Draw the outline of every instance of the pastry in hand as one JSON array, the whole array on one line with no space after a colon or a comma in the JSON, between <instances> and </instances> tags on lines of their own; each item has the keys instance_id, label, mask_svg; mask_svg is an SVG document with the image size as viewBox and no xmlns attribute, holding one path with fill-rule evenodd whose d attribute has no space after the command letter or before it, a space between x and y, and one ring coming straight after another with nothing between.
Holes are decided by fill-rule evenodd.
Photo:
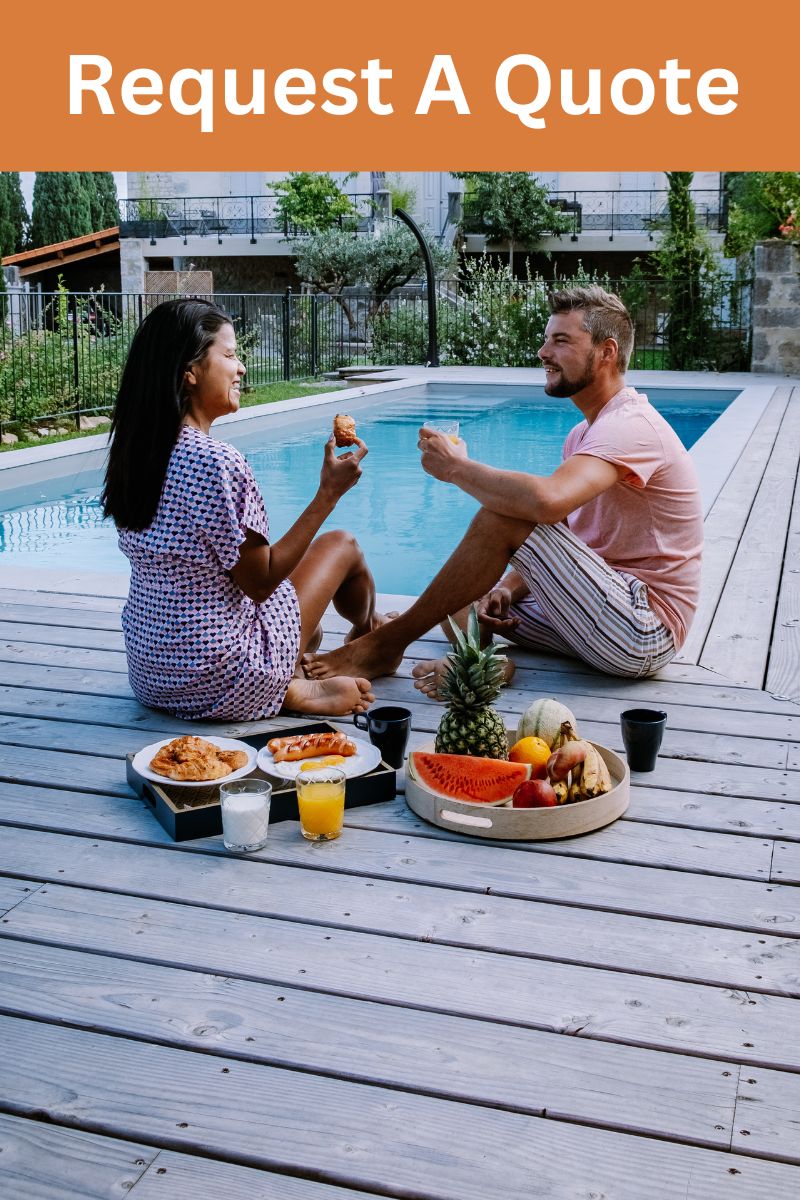
<instances>
[{"instance_id":1,"label":"pastry in hand","mask_svg":"<svg viewBox=\"0 0 800 1200\"><path fill-rule=\"evenodd\" d=\"M335 439L335 443L337 447L343 447L355 444L356 440L356 427L355 422L352 416L345 414L336 414L334 418L333 427L333 431Z\"/></svg>"}]
</instances>

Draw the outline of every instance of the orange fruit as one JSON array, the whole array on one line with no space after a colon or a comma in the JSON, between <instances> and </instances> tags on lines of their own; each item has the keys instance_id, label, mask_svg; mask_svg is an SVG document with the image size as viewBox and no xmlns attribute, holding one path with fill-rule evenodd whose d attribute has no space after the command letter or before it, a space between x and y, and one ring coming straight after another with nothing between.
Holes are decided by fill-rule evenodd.
<instances>
[{"instance_id":1,"label":"orange fruit","mask_svg":"<svg viewBox=\"0 0 800 1200\"><path fill-rule=\"evenodd\" d=\"M530 764L534 767L543 768L550 757L552 752L546 741L536 736L527 736L516 742L509 751L509 761L519 763Z\"/></svg>"}]
</instances>

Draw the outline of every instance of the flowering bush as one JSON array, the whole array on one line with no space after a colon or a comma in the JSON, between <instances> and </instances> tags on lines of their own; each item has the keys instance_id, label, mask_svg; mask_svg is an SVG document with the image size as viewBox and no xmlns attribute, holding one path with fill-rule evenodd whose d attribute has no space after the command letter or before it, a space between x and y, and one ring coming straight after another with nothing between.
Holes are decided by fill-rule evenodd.
<instances>
[{"instance_id":1,"label":"flowering bush","mask_svg":"<svg viewBox=\"0 0 800 1200\"><path fill-rule=\"evenodd\" d=\"M800 204L796 210L790 212L784 223L779 226L779 231L782 237L788 241L796 245L800 245Z\"/></svg>"},{"instance_id":2,"label":"flowering bush","mask_svg":"<svg viewBox=\"0 0 800 1200\"><path fill-rule=\"evenodd\" d=\"M547 298L550 289L596 283L609 287L609 279L591 276L580 268L572 278L547 281L542 276L529 274L525 280L514 278L507 264L495 263L488 256L465 261L461 280L442 285L437 301L438 336L441 365L512 366L539 366L538 350L544 339L544 330L550 314ZM372 350L375 362L389 364L424 362L427 351L427 303L423 298L395 300L384 306L372 323Z\"/></svg>"}]
</instances>

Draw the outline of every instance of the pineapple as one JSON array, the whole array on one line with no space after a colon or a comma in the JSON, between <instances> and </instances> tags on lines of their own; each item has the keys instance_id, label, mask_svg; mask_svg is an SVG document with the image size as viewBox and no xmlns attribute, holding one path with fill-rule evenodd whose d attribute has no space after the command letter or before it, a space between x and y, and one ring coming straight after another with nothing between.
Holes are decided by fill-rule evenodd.
<instances>
[{"instance_id":1,"label":"pineapple","mask_svg":"<svg viewBox=\"0 0 800 1200\"><path fill-rule=\"evenodd\" d=\"M447 657L449 665L440 685L440 693L448 708L439 725L435 745L436 752L502 759L508 759L508 741L504 721L490 705L502 688L505 657L493 644L483 650L480 645L480 629L474 605L469 614L466 636L450 618L457 644Z\"/></svg>"}]
</instances>

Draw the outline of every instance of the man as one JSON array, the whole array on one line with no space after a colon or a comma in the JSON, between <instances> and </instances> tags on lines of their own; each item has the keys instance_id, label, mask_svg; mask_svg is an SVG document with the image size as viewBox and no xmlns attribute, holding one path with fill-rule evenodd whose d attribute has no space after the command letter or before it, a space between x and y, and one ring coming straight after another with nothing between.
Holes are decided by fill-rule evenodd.
<instances>
[{"instance_id":1,"label":"man","mask_svg":"<svg viewBox=\"0 0 800 1200\"><path fill-rule=\"evenodd\" d=\"M314 678L337 674L372 677L396 670L406 646L452 612L460 615L475 600L486 636L497 631L524 646L575 656L614 676L645 677L672 660L685 638L698 601L703 528L698 482L690 456L666 420L623 379L633 345L633 323L620 299L596 286L559 291L550 300L551 314L539 354L546 372L545 393L570 398L585 418L567 435L560 467L548 477L497 469L469 460L464 442L454 444L444 435L422 428L419 443L424 471L469 493L482 505L459 546L419 599L402 616L330 653L306 656L305 669ZM434 695L442 662L426 662L415 667L418 688Z\"/></svg>"}]
</instances>

